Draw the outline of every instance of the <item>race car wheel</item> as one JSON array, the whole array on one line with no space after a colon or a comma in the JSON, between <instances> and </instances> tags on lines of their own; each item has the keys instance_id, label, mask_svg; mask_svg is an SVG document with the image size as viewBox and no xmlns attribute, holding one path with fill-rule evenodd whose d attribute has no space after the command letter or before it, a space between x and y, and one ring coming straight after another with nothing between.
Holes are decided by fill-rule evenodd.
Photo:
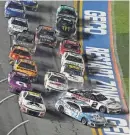
<instances>
[{"instance_id":1,"label":"race car wheel","mask_svg":"<svg viewBox=\"0 0 130 135\"><path fill-rule=\"evenodd\" d=\"M60 105L58 108L58 110L60 113L64 113L64 107Z\"/></svg>"},{"instance_id":2,"label":"race car wheel","mask_svg":"<svg viewBox=\"0 0 130 135\"><path fill-rule=\"evenodd\" d=\"M99 110L101 113L105 113L106 111L106 107L102 106L99 108Z\"/></svg>"},{"instance_id":3,"label":"race car wheel","mask_svg":"<svg viewBox=\"0 0 130 135\"><path fill-rule=\"evenodd\" d=\"M81 122L83 125L87 125L88 122L86 118L83 117L81 120Z\"/></svg>"}]
</instances>

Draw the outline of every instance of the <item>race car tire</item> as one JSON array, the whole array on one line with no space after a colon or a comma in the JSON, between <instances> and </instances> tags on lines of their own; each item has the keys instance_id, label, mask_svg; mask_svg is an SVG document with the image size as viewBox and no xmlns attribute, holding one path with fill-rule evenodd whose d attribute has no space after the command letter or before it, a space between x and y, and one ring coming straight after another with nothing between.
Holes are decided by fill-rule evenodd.
<instances>
[{"instance_id":1,"label":"race car tire","mask_svg":"<svg viewBox=\"0 0 130 135\"><path fill-rule=\"evenodd\" d=\"M60 105L58 108L58 111L63 114L64 112L64 107Z\"/></svg>"},{"instance_id":2,"label":"race car tire","mask_svg":"<svg viewBox=\"0 0 130 135\"><path fill-rule=\"evenodd\" d=\"M107 107L101 106L99 109L99 110L101 113L105 113L107 109L105 108Z\"/></svg>"},{"instance_id":3,"label":"race car tire","mask_svg":"<svg viewBox=\"0 0 130 135\"><path fill-rule=\"evenodd\" d=\"M83 117L81 120L81 122L83 125L87 125L88 124L88 120L87 119Z\"/></svg>"}]
</instances>

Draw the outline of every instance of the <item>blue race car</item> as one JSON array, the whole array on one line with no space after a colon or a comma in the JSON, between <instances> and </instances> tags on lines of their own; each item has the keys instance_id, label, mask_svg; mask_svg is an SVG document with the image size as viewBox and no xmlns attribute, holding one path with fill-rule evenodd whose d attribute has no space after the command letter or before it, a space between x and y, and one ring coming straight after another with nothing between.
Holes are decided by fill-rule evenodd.
<instances>
[{"instance_id":1,"label":"blue race car","mask_svg":"<svg viewBox=\"0 0 130 135\"><path fill-rule=\"evenodd\" d=\"M87 125L91 127L111 127L115 126L115 124L109 120L108 120L100 113L95 112L95 110L93 109L83 101L76 100L71 98L61 98L56 102L55 106L57 111L58 110L60 112L65 114L79 121L84 125Z\"/></svg>"},{"instance_id":2,"label":"blue race car","mask_svg":"<svg viewBox=\"0 0 130 135\"><path fill-rule=\"evenodd\" d=\"M38 2L34 0L19 0L19 2L23 4L25 6L26 10L28 10L37 11L38 7Z\"/></svg>"},{"instance_id":3,"label":"blue race car","mask_svg":"<svg viewBox=\"0 0 130 135\"><path fill-rule=\"evenodd\" d=\"M5 17L10 18L10 17L14 17L25 18L25 10L24 6L20 3L15 1L7 1L5 4L5 8L4 13Z\"/></svg>"}]
</instances>

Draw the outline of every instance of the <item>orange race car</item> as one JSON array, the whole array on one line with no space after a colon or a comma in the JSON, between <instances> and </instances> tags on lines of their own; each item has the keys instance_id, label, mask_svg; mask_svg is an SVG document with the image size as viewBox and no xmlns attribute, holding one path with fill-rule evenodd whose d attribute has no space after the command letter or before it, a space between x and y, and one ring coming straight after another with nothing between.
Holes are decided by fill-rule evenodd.
<instances>
[{"instance_id":1,"label":"orange race car","mask_svg":"<svg viewBox=\"0 0 130 135\"><path fill-rule=\"evenodd\" d=\"M37 67L35 62L31 60L25 59L19 59L15 61L13 67L13 71L17 71L28 75L29 76L31 81L33 82L37 80Z\"/></svg>"},{"instance_id":2,"label":"orange race car","mask_svg":"<svg viewBox=\"0 0 130 135\"><path fill-rule=\"evenodd\" d=\"M25 59L32 59L31 55L28 49L24 47L18 46L20 45L16 45L12 47L11 46L11 50L9 54L9 62L12 66L14 63L14 61L20 59L20 58Z\"/></svg>"}]
</instances>

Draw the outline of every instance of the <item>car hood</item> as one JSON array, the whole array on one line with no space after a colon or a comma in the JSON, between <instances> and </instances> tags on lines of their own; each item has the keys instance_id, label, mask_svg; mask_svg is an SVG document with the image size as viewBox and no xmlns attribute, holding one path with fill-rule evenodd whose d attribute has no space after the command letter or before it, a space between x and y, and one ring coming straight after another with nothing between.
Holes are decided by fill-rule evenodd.
<instances>
[{"instance_id":1,"label":"car hood","mask_svg":"<svg viewBox=\"0 0 130 135\"><path fill-rule=\"evenodd\" d=\"M25 27L12 24L12 28L14 31L23 32L23 30L27 30L29 28Z\"/></svg>"},{"instance_id":2,"label":"car hood","mask_svg":"<svg viewBox=\"0 0 130 135\"><path fill-rule=\"evenodd\" d=\"M24 100L23 104L28 108L38 111L46 111L46 108L44 104L36 103L34 103L28 100Z\"/></svg>"},{"instance_id":3,"label":"car hood","mask_svg":"<svg viewBox=\"0 0 130 135\"><path fill-rule=\"evenodd\" d=\"M108 121L105 119L106 118L100 115L98 115L98 118L96 113L83 113L85 117L86 116L88 118L90 118L88 119L94 122L102 123L106 123Z\"/></svg>"},{"instance_id":4,"label":"car hood","mask_svg":"<svg viewBox=\"0 0 130 135\"><path fill-rule=\"evenodd\" d=\"M116 101L115 100L115 99L108 98L108 99L104 101L99 101L104 104L109 108L116 109L117 108L121 108L121 106L120 102Z\"/></svg>"},{"instance_id":5,"label":"car hood","mask_svg":"<svg viewBox=\"0 0 130 135\"><path fill-rule=\"evenodd\" d=\"M64 63L70 64L78 66L83 69L84 69L84 64L83 63L79 63L67 60L65 60Z\"/></svg>"},{"instance_id":6,"label":"car hood","mask_svg":"<svg viewBox=\"0 0 130 135\"><path fill-rule=\"evenodd\" d=\"M66 90L67 89L67 85L62 83L51 81L48 82L48 83L50 87L52 87L56 89Z\"/></svg>"},{"instance_id":7,"label":"car hood","mask_svg":"<svg viewBox=\"0 0 130 135\"><path fill-rule=\"evenodd\" d=\"M84 80L82 76L71 75L68 73L67 72L63 72L63 73L68 79L68 80L76 82L80 82L78 83L82 82L80 83L84 82Z\"/></svg>"},{"instance_id":8,"label":"car hood","mask_svg":"<svg viewBox=\"0 0 130 135\"><path fill-rule=\"evenodd\" d=\"M31 84L25 83L25 87L23 84L18 81L16 81L12 79L12 81L11 79L9 83L11 83L9 84L16 88L22 89L26 89L30 90L31 88ZM20 84L21 84L21 85L20 86Z\"/></svg>"}]
</instances>

